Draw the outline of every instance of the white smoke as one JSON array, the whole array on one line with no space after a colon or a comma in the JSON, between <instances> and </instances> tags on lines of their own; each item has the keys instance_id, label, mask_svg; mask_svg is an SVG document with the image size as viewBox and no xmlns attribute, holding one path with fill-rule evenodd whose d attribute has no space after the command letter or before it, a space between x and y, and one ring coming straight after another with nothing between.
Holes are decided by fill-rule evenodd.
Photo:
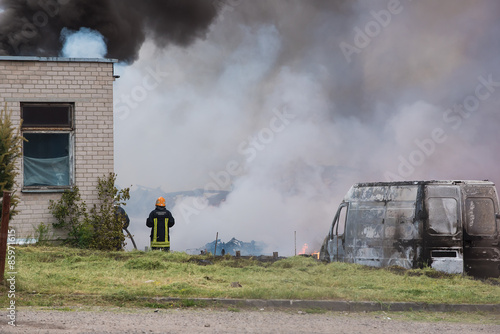
<instances>
[{"instance_id":1,"label":"white smoke","mask_svg":"<svg viewBox=\"0 0 500 334\"><path fill-rule=\"evenodd\" d=\"M63 28L60 36L63 46L61 53L61 57L74 58L104 58L107 52L106 42L103 36L97 31L86 28L82 28L77 31L75 31L65 28Z\"/></svg>"},{"instance_id":2,"label":"white smoke","mask_svg":"<svg viewBox=\"0 0 500 334\"><path fill-rule=\"evenodd\" d=\"M177 224L172 230L172 249L177 250L197 248L214 239L216 232L226 241L233 237L245 241L264 241L268 246L267 252L278 251L283 255L293 255L295 230L298 248L308 242L310 251L318 250L342 197L353 183L394 179L495 179L498 161L494 154L499 138L496 105L500 97L500 76L494 55L499 51L489 42L499 28L491 9L495 2L474 3L447 1L400 2L400 7L390 7L388 1L332 3L290 1L279 3L240 3L215 24L205 40L199 40L187 49L172 47L162 51L147 42L141 50L139 60L132 66L120 68L121 76L115 87L115 164L120 184L160 187L166 192L199 188L232 190L227 199L217 208L195 198L179 200L173 211ZM371 40L354 52L349 63L339 46L343 42L354 46L360 30ZM144 221L152 206L144 209L144 216L132 222L144 245L148 243ZM489 23L492 29L485 32L469 22L472 17ZM453 109L460 104L470 109ZM458 10L449 13L450 6Z\"/></svg>"}]
</instances>

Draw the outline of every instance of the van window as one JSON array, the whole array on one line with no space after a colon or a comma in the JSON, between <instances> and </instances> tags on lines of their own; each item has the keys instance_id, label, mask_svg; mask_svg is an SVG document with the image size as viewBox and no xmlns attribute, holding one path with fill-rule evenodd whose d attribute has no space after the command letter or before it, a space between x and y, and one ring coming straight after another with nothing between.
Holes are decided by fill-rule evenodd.
<instances>
[{"instance_id":1,"label":"van window","mask_svg":"<svg viewBox=\"0 0 500 334\"><path fill-rule=\"evenodd\" d=\"M330 234L331 236L338 235L343 235L345 231L345 225L347 214L347 210L348 206L347 203L342 203L344 204L341 204L335 216L334 221L332 225L332 231L331 229Z\"/></svg>"},{"instance_id":2,"label":"van window","mask_svg":"<svg viewBox=\"0 0 500 334\"><path fill-rule=\"evenodd\" d=\"M344 234L345 229L345 225L347 213L347 206L343 206L345 207L342 207L339 215L339 219L337 225L336 231L336 235L340 235Z\"/></svg>"},{"instance_id":3,"label":"van window","mask_svg":"<svg viewBox=\"0 0 500 334\"><path fill-rule=\"evenodd\" d=\"M496 228L495 213L494 204L491 198L468 198L466 202L467 232L471 235L492 235L496 232Z\"/></svg>"},{"instance_id":4,"label":"van window","mask_svg":"<svg viewBox=\"0 0 500 334\"><path fill-rule=\"evenodd\" d=\"M458 209L456 198L429 198L427 202L428 216L429 225L428 228L430 234L441 234L452 235L457 233L458 229Z\"/></svg>"}]
</instances>

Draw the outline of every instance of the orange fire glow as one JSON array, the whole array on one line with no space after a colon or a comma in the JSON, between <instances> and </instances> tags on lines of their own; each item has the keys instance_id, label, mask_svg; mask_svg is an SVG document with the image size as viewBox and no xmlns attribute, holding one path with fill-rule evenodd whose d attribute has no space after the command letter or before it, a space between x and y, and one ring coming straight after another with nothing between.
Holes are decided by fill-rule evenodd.
<instances>
[{"instance_id":1,"label":"orange fire glow","mask_svg":"<svg viewBox=\"0 0 500 334\"><path fill-rule=\"evenodd\" d=\"M306 255L306 253L309 247L307 243L305 243L302 247L301 252L300 250L299 255ZM320 251L315 251L310 254L311 256L319 260Z\"/></svg>"}]
</instances>

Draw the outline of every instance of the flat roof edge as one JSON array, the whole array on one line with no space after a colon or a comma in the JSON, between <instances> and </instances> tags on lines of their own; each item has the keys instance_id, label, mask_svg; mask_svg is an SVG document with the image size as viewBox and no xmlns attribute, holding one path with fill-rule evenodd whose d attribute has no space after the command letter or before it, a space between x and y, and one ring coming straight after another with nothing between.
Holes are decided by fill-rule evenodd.
<instances>
[{"instance_id":1,"label":"flat roof edge","mask_svg":"<svg viewBox=\"0 0 500 334\"><path fill-rule=\"evenodd\" d=\"M83 62L106 63L117 63L118 61L117 59L99 58L78 58L56 57L47 57L25 56L0 56L0 61L29 61L52 62Z\"/></svg>"}]
</instances>

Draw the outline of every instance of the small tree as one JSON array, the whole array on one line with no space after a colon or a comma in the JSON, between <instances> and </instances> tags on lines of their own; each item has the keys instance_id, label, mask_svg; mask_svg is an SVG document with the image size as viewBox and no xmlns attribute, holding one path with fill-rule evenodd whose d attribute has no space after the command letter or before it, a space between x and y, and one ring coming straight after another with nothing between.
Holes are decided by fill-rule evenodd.
<instances>
[{"instance_id":1,"label":"small tree","mask_svg":"<svg viewBox=\"0 0 500 334\"><path fill-rule=\"evenodd\" d=\"M11 192L10 215L11 218L17 213L15 209L19 201L15 193L15 179L18 174L18 171L16 165L17 160L22 154L22 141L25 140L20 133L20 127L16 129L13 125L11 119L11 113L7 112L6 108L1 110L0 115L0 199L3 195L3 191L7 191ZM0 204L0 216L2 208Z\"/></svg>"},{"instance_id":2,"label":"small tree","mask_svg":"<svg viewBox=\"0 0 500 334\"><path fill-rule=\"evenodd\" d=\"M58 201L49 200L49 209L53 216L56 218L57 222L52 224L54 228L66 230L68 234L66 240L65 238L64 243L79 248L89 248L92 240L93 234L92 227L89 220L86 203L81 201L81 197L77 186L73 186L71 190L66 190Z\"/></svg>"},{"instance_id":3,"label":"small tree","mask_svg":"<svg viewBox=\"0 0 500 334\"><path fill-rule=\"evenodd\" d=\"M125 201L130 198L129 188L125 188L120 190L115 186L116 174L110 173L107 177L99 178L97 187L99 204L94 206L90 211L90 220L93 227L93 235L91 247L102 250L121 250L125 244L125 237L123 232L124 222L124 217L117 213L117 207L126 205Z\"/></svg>"}]
</instances>

